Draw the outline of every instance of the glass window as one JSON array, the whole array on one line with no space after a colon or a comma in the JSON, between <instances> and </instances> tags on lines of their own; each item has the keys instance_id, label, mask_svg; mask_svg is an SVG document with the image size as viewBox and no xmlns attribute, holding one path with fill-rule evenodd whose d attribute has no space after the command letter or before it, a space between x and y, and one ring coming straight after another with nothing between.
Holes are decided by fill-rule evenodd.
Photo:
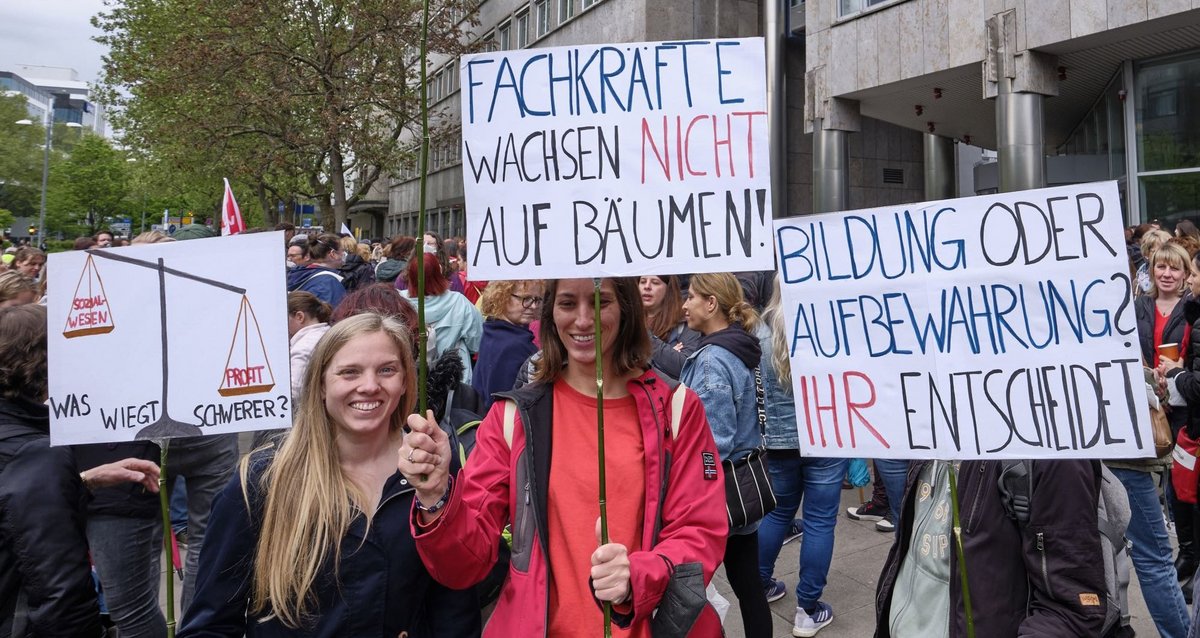
<instances>
[{"instance_id":1,"label":"glass window","mask_svg":"<svg viewBox=\"0 0 1200 638\"><path fill-rule=\"evenodd\" d=\"M1194 172L1166 175L1143 176L1139 178L1141 202L1141 214L1144 219L1158 219L1169 224L1185 219L1194 219L1200 216L1200 170Z\"/></svg>"},{"instance_id":2,"label":"glass window","mask_svg":"<svg viewBox=\"0 0 1200 638\"><path fill-rule=\"evenodd\" d=\"M529 25L530 19L529 12L525 11L517 16L515 20L516 35L517 41L517 48L525 48L529 42Z\"/></svg>"},{"instance_id":3,"label":"glass window","mask_svg":"<svg viewBox=\"0 0 1200 638\"><path fill-rule=\"evenodd\" d=\"M1138 165L1140 171L1150 171L1200 167L1200 60L1200 54L1193 54L1139 65L1135 76Z\"/></svg>"},{"instance_id":4,"label":"glass window","mask_svg":"<svg viewBox=\"0 0 1200 638\"><path fill-rule=\"evenodd\" d=\"M600 1L598 0L582 0L581 7L582 9L586 9Z\"/></svg>"},{"instance_id":5,"label":"glass window","mask_svg":"<svg viewBox=\"0 0 1200 638\"><path fill-rule=\"evenodd\" d=\"M507 22L497 28L497 38L499 50L511 50L511 24Z\"/></svg>"},{"instance_id":6,"label":"glass window","mask_svg":"<svg viewBox=\"0 0 1200 638\"><path fill-rule=\"evenodd\" d=\"M537 0L534 5L537 38L543 36L549 31L549 0Z\"/></svg>"},{"instance_id":7,"label":"glass window","mask_svg":"<svg viewBox=\"0 0 1200 638\"><path fill-rule=\"evenodd\" d=\"M558 18L560 24L572 18L575 14L575 0L559 0L558 11Z\"/></svg>"}]
</instances>

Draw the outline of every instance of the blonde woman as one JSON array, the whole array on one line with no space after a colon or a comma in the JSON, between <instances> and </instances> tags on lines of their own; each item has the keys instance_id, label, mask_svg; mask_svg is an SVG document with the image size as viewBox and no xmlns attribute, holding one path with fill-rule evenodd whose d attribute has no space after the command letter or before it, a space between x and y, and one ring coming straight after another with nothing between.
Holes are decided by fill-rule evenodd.
<instances>
[{"instance_id":1,"label":"blonde woman","mask_svg":"<svg viewBox=\"0 0 1200 638\"><path fill-rule=\"evenodd\" d=\"M680 380L698 394L704 406L721 461L741 459L761 444L757 415L756 390L753 370L760 364L761 348L753 333L760 321L756 312L744 299L741 285L731 273L695 274L691 279L683 310L688 327L702 335L698 349L684 363ZM730 531L723 560L730 584L740 606L745 636L768 636L772 634L771 614L758 572L757 522Z\"/></svg>"},{"instance_id":2,"label":"blonde woman","mask_svg":"<svg viewBox=\"0 0 1200 638\"><path fill-rule=\"evenodd\" d=\"M261 451L244 460L240 471L214 503L210 531L200 563L196 596L185 617L180 636L478 636L481 617L473 591L452 591L434 582L422 564L409 530L414 488L396 470L396 450L400 444L404 419L414 407L416 380L409 333L399 320L367 312L337 322L314 349L293 429L277 452Z\"/></svg>"},{"instance_id":3,"label":"blonde woman","mask_svg":"<svg viewBox=\"0 0 1200 638\"><path fill-rule=\"evenodd\" d=\"M543 282L531 280L512 280L492 282L481 297L480 308L486 319L483 324L477 362L471 385L490 407L492 393L512 390L517 374L526 359L538 350L529 326L539 316L543 302Z\"/></svg>"}]
</instances>

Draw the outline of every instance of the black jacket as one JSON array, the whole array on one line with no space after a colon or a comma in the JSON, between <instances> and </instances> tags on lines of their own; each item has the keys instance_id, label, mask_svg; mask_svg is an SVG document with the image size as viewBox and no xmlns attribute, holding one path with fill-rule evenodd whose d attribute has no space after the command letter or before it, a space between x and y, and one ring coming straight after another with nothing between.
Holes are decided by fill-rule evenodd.
<instances>
[{"instance_id":1,"label":"black jacket","mask_svg":"<svg viewBox=\"0 0 1200 638\"><path fill-rule=\"evenodd\" d=\"M12 635L18 594L23 594L28 610L25 629L19 636L76 636L94 638L101 635L99 611L91 579L85 530L86 493L81 484L73 455L69 448L49 446L48 410L46 406L16 400L0 399L0 638Z\"/></svg>"},{"instance_id":2,"label":"black jacket","mask_svg":"<svg viewBox=\"0 0 1200 638\"><path fill-rule=\"evenodd\" d=\"M1137 327L1142 355L1147 365L1153 365L1155 348L1162 343L1177 343L1182 347L1187 321L1185 317L1185 309L1190 299L1181 300L1175 307L1165 324L1161 342L1154 344L1155 309L1155 299L1148 296L1141 296L1134 300Z\"/></svg>"},{"instance_id":3,"label":"black jacket","mask_svg":"<svg viewBox=\"0 0 1200 638\"><path fill-rule=\"evenodd\" d=\"M1183 367L1171 370L1166 376L1175 382L1175 390L1187 403L1187 409L1173 407L1171 412L1187 413L1186 425L1190 437L1200 439L1200 344L1194 336L1189 342L1187 350L1183 354ZM1192 326L1191 331L1192 335L1200 335L1200 301L1189 299L1179 305L1184 307L1184 315L1187 322Z\"/></svg>"},{"instance_id":4,"label":"black jacket","mask_svg":"<svg viewBox=\"0 0 1200 638\"><path fill-rule=\"evenodd\" d=\"M1097 516L1100 477L1095 462L1084 460L1034 461L1032 468L1030 521L1022 527L1006 515L998 483L1002 461L965 461L960 466L957 484L963 547L977 638L1099 636L1105 619L1105 579ZM890 606L901 559L906 555L914 522L916 491L913 486L925 461L911 463L896 538L886 560L876 593L876 638L888 638ZM966 637L965 615L956 552L951 551L949 592L954 618L949 620L951 638ZM1097 604L1084 606L1082 601L1093 601Z\"/></svg>"},{"instance_id":5,"label":"black jacket","mask_svg":"<svg viewBox=\"0 0 1200 638\"><path fill-rule=\"evenodd\" d=\"M252 459L248 475L249 490L244 498L239 472L215 499L199 563L194 600L184 616L179 638L244 635L249 638L281 636L346 637L476 637L482 631L478 602L473 591L452 591L433 581L417 553L408 523L415 491L398 472L388 479L369 531L364 517L356 516L341 543L342 558L337 574L319 575L312 594L316 602L312 625L302 632L287 628L277 618L248 616L251 570L266 497L260 481L273 456L269 453L259 453Z\"/></svg>"}]
</instances>

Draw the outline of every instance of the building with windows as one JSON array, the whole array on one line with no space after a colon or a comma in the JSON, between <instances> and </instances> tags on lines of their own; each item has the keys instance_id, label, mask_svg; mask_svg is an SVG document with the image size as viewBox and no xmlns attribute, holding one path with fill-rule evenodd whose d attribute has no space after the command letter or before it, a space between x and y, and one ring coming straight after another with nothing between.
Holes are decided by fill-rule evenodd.
<instances>
[{"instance_id":1,"label":"building with windows","mask_svg":"<svg viewBox=\"0 0 1200 638\"><path fill-rule=\"evenodd\" d=\"M91 89L86 82L80 81L77 71L69 68L28 65L17 65L11 70L0 71L0 87L10 93L25 95L30 116L35 121L44 122L47 110L53 109L53 121L57 123L74 124L90 129L100 135L108 135L107 126L101 105L94 101Z\"/></svg>"},{"instance_id":2,"label":"building with windows","mask_svg":"<svg viewBox=\"0 0 1200 638\"><path fill-rule=\"evenodd\" d=\"M1128 221L1200 217L1200 0L789 0L785 2L655 0L482 0L470 37L495 50L590 43L757 36L767 39L768 99L772 111L775 216L885 205L1113 178L1120 184ZM460 144L453 125L459 115L457 59L436 60L430 79L430 101L450 133L437 136L431 149L426 226L443 235L465 235ZM416 165L394 177L377 197L388 202L373 226L382 236L414 232L418 215Z\"/></svg>"}]
</instances>

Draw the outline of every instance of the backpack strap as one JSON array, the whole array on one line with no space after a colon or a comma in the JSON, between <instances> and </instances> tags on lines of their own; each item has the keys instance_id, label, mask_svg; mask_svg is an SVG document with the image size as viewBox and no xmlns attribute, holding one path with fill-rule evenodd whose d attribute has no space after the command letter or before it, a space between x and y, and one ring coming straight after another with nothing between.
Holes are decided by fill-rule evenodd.
<instances>
[{"instance_id":1,"label":"backpack strap","mask_svg":"<svg viewBox=\"0 0 1200 638\"><path fill-rule=\"evenodd\" d=\"M506 442L511 450L515 427L515 419L517 407L514 401L505 399L504 403L503 412L503 434Z\"/></svg>"},{"instance_id":2,"label":"backpack strap","mask_svg":"<svg viewBox=\"0 0 1200 638\"><path fill-rule=\"evenodd\" d=\"M1004 460L998 482L998 487L1001 494L1001 500L1007 515L1023 527L1029 523L1031 507L1031 484L1032 460Z\"/></svg>"},{"instance_id":3,"label":"backpack strap","mask_svg":"<svg viewBox=\"0 0 1200 638\"><path fill-rule=\"evenodd\" d=\"M670 414L671 415L670 424L671 437L673 440L677 438L682 417L682 413L686 397L687 388L684 384L680 383L675 388L672 394Z\"/></svg>"}]
</instances>

